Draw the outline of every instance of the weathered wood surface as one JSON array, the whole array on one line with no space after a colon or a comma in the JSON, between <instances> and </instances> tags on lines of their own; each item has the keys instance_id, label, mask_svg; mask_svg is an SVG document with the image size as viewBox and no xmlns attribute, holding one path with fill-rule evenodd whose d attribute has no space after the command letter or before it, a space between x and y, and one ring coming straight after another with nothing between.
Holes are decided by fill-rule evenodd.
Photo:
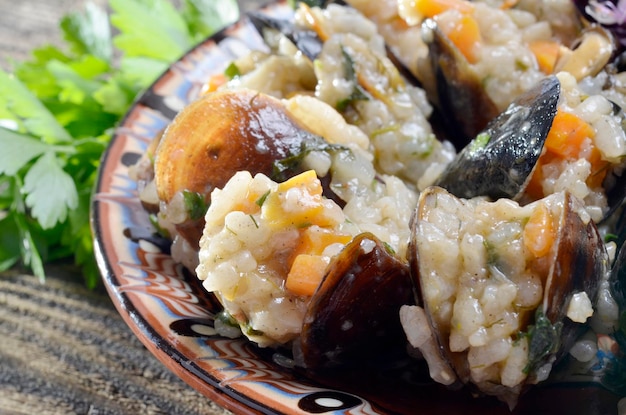
<instances>
[{"instance_id":1,"label":"weathered wood surface","mask_svg":"<svg viewBox=\"0 0 626 415\"><path fill-rule=\"evenodd\" d=\"M5 415L32 414L224 414L228 413L181 381L148 352L126 325L104 291L88 291L70 266L55 266L48 269L49 275L44 285L36 277L18 272L5 272L0 277L0 413Z\"/></svg>"},{"instance_id":2,"label":"weathered wood surface","mask_svg":"<svg viewBox=\"0 0 626 415\"><path fill-rule=\"evenodd\" d=\"M206 398L181 381L148 352L124 322L104 290L90 291L83 286L81 278L72 267L62 264L49 267L47 281L42 285L33 275L15 270L0 274L0 414L6 415L29 414L198 414L221 415L229 413ZM63 45L58 27L59 19L70 10L79 10L85 2L78 0L0 0L0 68L10 70L12 60L22 61L29 57L32 48L49 44ZM106 6L107 0L90 0L97 4ZM257 0L246 0L245 8L249 8Z\"/></svg>"}]
</instances>

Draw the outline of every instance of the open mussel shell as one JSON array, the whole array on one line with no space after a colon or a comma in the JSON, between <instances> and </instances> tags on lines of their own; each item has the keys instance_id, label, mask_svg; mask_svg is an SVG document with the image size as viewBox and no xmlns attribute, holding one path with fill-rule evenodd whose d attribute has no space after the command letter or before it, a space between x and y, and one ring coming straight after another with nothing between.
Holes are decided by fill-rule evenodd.
<instances>
[{"instance_id":1,"label":"open mussel shell","mask_svg":"<svg viewBox=\"0 0 626 415\"><path fill-rule=\"evenodd\" d=\"M515 100L508 108L489 123L458 155L437 180L436 185L444 188L458 197L469 198L480 196L485 196L495 199L503 197L515 200L521 195L537 163L556 114L560 91L560 82L556 76L549 76Z\"/></svg>"},{"instance_id":2,"label":"open mussel shell","mask_svg":"<svg viewBox=\"0 0 626 415\"><path fill-rule=\"evenodd\" d=\"M294 352L305 368L313 371L339 367L374 365L378 362L392 360L405 351L404 335L398 319L398 311L402 305L412 303L413 296L407 263L399 258L382 242L371 233L363 233L354 238L331 263L325 277L313 296L304 319L298 350Z\"/></svg>"},{"instance_id":3,"label":"open mussel shell","mask_svg":"<svg viewBox=\"0 0 626 415\"><path fill-rule=\"evenodd\" d=\"M411 222L412 234L409 250L410 268L417 294L416 304L403 323L409 342L424 354L432 374L442 374L436 381L449 385L466 384L480 393L496 396L514 407L519 396L528 386L546 378L554 364L569 350L584 328L584 322L592 312L601 280L607 271L608 255L596 226L588 217L580 201L566 192L558 193L523 207L510 200L491 201L461 199L438 187L431 187L422 192L417 209ZM551 229L552 241L539 254L533 241L539 234L525 228L538 211L546 229ZM428 340L436 345L428 347Z\"/></svg>"},{"instance_id":4,"label":"open mussel shell","mask_svg":"<svg viewBox=\"0 0 626 415\"><path fill-rule=\"evenodd\" d=\"M183 109L167 128L157 147L154 162L155 181L159 200L167 204L183 192L190 192L209 202L211 192L216 188L222 188L236 172L243 170L271 175L275 162L300 153L305 141L315 139L314 135L304 129L279 100L264 94L249 90L225 90L204 95ZM202 233L203 217L191 218L177 223L177 231L195 247Z\"/></svg>"},{"instance_id":5,"label":"open mussel shell","mask_svg":"<svg viewBox=\"0 0 626 415\"><path fill-rule=\"evenodd\" d=\"M491 120L498 115L498 108L485 91L482 80L461 52L441 30L433 19L427 19L423 24L424 36L428 46L430 69L434 77L435 85L424 85L438 108L448 137L452 143L459 147L463 147L477 135L487 124Z\"/></svg>"},{"instance_id":6,"label":"open mussel shell","mask_svg":"<svg viewBox=\"0 0 626 415\"><path fill-rule=\"evenodd\" d=\"M312 30L306 30L295 25L293 19L280 19L269 16L259 12L250 12L247 16L258 32L265 37L265 30L274 30L279 32L292 42L303 54L311 60L315 60L322 50L323 46L323 42L319 37L317 33Z\"/></svg>"}]
</instances>

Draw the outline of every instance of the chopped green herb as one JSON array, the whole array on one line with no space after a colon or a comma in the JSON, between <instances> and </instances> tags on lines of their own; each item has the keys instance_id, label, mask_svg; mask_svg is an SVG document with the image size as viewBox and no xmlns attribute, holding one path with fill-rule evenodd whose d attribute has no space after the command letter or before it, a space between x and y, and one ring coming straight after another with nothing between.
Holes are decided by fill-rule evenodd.
<instances>
[{"instance_id":1,"label":"chopped green herb","mask_svg":"<svg viewBox=\"0 0 626 415\"><path fill-rule=\"evenodd\" d=\"M208 208L208 206L204 199L202 195L198 193L185 190L183 193L183 198L186 212L191 220L196 220L202 218L205 214Z\"/></svg>"},{"instance_id":2,"label":"chopped green herb","mask_svg":"<svg viewBox=\"0 0 626 415\"><path fill-rule=\"evenodd\" d=\"M224 75L230 79L236 78L237 77L241 75L240 69L237 66L233 61L224 71Z\"/></svg>"},{"instance_id":3,"label":"chopped green herb","mask_svg":"<svg viewBox=\"0 0 626 415\"><path fill-rule=\"evenodd\" d=\"M343 151L351 152L351 150L344 146L336 144L330 144L323 139L322 137L311 135L310 139L303 141L299 152L291 155L283 159L274 162L273 167L272 179L279 182L285 181L288 178L295 172L297 172L306 156L314 151L321 151L329 153L333 153Z\"/></svg>"},{"instance_id":4,"label":"chopped green herb","mask_svg":"<svg viewBox=\"0 0 626 415\"><path fill-rule=\"evenodd\" d=\"M225 310L220 310L215 317L215 320L219 320L221 322L225 325L232 327L239 327L239 323L238 322L229 312Z\"/></svg>"},{"instance_id":5,"label":"chopped green herb","mask_svg":"<svg viewBox=\"0 0 626 415\"><path fill-rule=\"evenodd\" d=\"M473 152L480 150L486 147L489 142L491 138L491 136L487 133L479 133L470 144L470 151Z\"/></svg>"},{"instance_id":6,"label":"chopped green herb","mask_svg":"<svg viewBox=\"0 0 626 415\"><path fill-rule=\"evenodd\" d=\"M171 237L167 229L163 228L159 223L157 216L154 214L150 214L149 217L150 222L155 229L158 234L166 238L171 239Z\"/></svg>"},{"instance_id":7,"label":"chopped green herb","mask_svg":"<svg viewBox=\"0 0 626 415\"><path fill-rule=\"evenodd\" d=\"M399 130L400 128L399 124L394 124L389 126L375 130L371 135L371 138L373 138L386 133L391 132L395 132Z\"/></svg>"},{"instance_id":8,"label":"chopped green herb","mask_svg":"<svg viewBox=\"0 0 626 415\"><path fill-rule=\"evenodd\" d=\"M518 70L525 71L529 69L529 66L524 62L520 60L516 60L515 63L516 67Z\"/></svg>"},{"instance_id":9,"label":"chopped green herb","mask_svg":"<svg viewBox=\"0 0 626 415\"><path fill-rule=\"evenodd\" d=\"M310 7L324 7L328 1L329 0L288 0L288 3L291 7L295 9L297 8L299 3L303 3L309 6Z\"/></svg>"},{"instance_id":10,"label":"chopped green herb","mask_svg":"<svg viewBox=\"0 0 626 415\"><path fill-rule=\"evenodd\" d=\"M259 226L256 220L252 214L249 215L249 216L257 229L259 228Z\"/></svg>"},{"instance_id":11,"label":"chopped green herb","mask_svg":"<svg viewBox=\"0 0 626 415\"><path fill-rule=\"evenodd\" d=\"M264 194L258 199L257 198L256 204L260 207L262 207L266 200L269 195L270 195L271 191L269 190Z\"/></svg>"},{"instance_id":12,"label":"chopped green herb","mask_svg":"<svg viewBox=\"0 0 626 415\"><path fill-rule=\"evenodd\" d=\"M395 255L396 253L392 246L388 243L387 242L383 242L383 245L386 251L390 254Z\"/></svg>"},{"instance_id":13,"label":"chopped green herb","mask_svg":"<svg viewBox=\"0 0 626 415\"><path fill-rule=\"evenodd\" d=\"M247 324L246 324L241 327L241 328L244 333L249 336L263 336L264 332L260 330L254 329L251 325Z\"/></svg>"},{"instance_id":14,"label":"chopped green herb","mask_svg":"<svg viewBox=\"0 0 626 415\"><path fill-rule=\"evenodd\" d=\"M354 87L350 95L346 98L337 102L336 107L340 112L345 111L345 109L356 101L365 100L369 100L369 97L367 93L361 86L358 81L354 61L348 52L342 47L341 49L345 64L344 66L345 70L345 76L347 80L353 83Z\"/></svg>"},{"instance_id":15,"label":"chopped green herb","mask_svg":"<svg viewBox=\"0 0 626 415\"><path fill-rule=\"evenodd\" d=\"M554 324L547 318L541 309L538 309L535 315L535 321L534 325L529 326L527 332L520 335L528 337L529 349L529 355L528 362L523 372L527 374L541 366L544 362L545 358L558 351L561 343L560 337L562 328L562 322L558 322Z\"/></svg>"}]
</instances>

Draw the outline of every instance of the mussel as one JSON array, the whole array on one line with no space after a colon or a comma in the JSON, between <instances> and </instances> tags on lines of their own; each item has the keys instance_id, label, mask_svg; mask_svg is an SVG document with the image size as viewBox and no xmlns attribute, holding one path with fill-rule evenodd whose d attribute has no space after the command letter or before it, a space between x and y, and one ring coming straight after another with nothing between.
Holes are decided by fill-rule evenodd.
<instances>
[{"instance_id":1,"label":"mussel","mask_svg":"<svg viewBox=\"0 0 626 415\"><path fill-rule=\"evenodd\" d=\"M607 273L608 255L599 232L577 199L566 193L555 194L523 207L507 199L492 202L481 199L460 199L438 187L431 187L422 194L412 222L411 269L418 295L417 306L404 306L401 314L404 328L412 345L425 353L435 380L448 385L468 384L485 394L496 396L513 407L526 386L546 379L556 361L569 349L592 314L600 279Z\"/></svg>"},{"instance_id":2,"label":"mussel","mask_svg":"<svg viewBox=\"0 0 626 415\"><path fill-rule=\"evenodd\" d=\"M572 75L563 72L543 78L539 83L516 99L508 108L494 119L460 152L434 183L459 197L469 198L481 196L492 199L507 198L524 203L536 200L555 192L567 190L583 201L594 221L602 222L624 202L625 190L623 173L626 150L626 133L623 110L600 93L588 94L581 89Z\"/></svg>"},{"instance_id":3,"label":"mussel","mask_svg":"<svg viewBox=\"0 0 626 415\"><path fill-rule=\"evenodd\" d=\"M423 25L428 47L428 59L430 63L430 70L434 79L434 85L426 85L429 96L440 110L439 112L448 136L456 146L463 147L475 137L487 124L491 120L498 115L499 109L489 96L484 86L483 80L460 51L440 29L435 20L427 19Z\"/></svg>"},{"instance_id":4,"label":"mussel","mask_svg":"<svg viewBox=\"0 0 626 415\"><path fill-rule=\"evenodd\" d=\"M158 198L166 207L168 220L174 223L178 232L191 246L196 247L201 235L204 222L203 217L213 189L220 188L238 171L245 170L271 175L276 161L302 153L303 143L318 139L306 129L289 113L278 99L250 90L227 90L206 94L183 109L166 129L155 152L154 165L155 184Z\"/></svg>"},{"instance_id":5,"label":"mussel","mask_svg":"<svg viewBox=\"0 0 626 415\"><path fill-rule=\"evenodd\" d=\"M297 353L302 359L301 363L306 369L317 370L335 367L373 365L392 356L396 357L405 351L405 340L398 316L399 308L414 301L407 262L401 259L376 237L370 233L358 234L331 262L325 276L312 298L305 315Z\"/></svg>"},{"instance_id":6,"label":"mussel","mask_svg":"<svg viewBox=\"0 0 626 415\"><path fill-rule=\"evenodd\" d=\"M321 184L313 171L307 171L279 184L261 174L253 176L246 172L239 172L222 188L213 193L200 246L200 263L195 272L206 290L213 293L223 306L231 325L240 329L241 333L260 346L283 349L292 347L295 365L309 371L322 371L329 368L362 365L364 360L373 364L381 357L394 356L405 350L405 341L397 316L400 307L413 301L407 263L387 244L370 232L363 232L347 221L340 207L322 196Z\"/></svg>"},{"instance_id":7,"label":"mussel","mask_svg":"<svg viewBox=\"0 0 626 415\"><path fill-rule=\"evenodd\" d=\"M560 92L560 81L554 76L550 76L515 100L505 111L489 122L485 129L478 133L472 142L461 151L436 182L438 186L443 187L459 197L469 198L477 196L485 196L495 198L506 197L512 199L519 198L529 179L542 152L544 144L556 113Z\"/></svg>"}]
</instances>

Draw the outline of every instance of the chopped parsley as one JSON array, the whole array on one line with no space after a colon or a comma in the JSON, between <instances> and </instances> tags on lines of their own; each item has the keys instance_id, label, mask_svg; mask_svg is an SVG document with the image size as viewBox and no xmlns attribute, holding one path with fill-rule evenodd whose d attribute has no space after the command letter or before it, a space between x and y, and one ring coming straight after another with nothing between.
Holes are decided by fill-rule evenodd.
<instances>
[{"instance_id":1,"label":"chopped parsley","mask_svg":"<svg viewBox=\"0 0 626 415\"><path fill-rule=\"evenodd\" d=\"M541 308L536 311L534 325L529 326L527 332L520 334L520 337L527 337L529 345L529 355L528 362L523 371L527 374L541 366L544 362L545 358L557 352L561 344L561 338L562 322L558 322L554 324L546 317Z\"/></svg>"},{"instance_id":2,"label":"chopped parsley","mask_svg":"<svg viewBox=\"0 0 626 415\"><path fill-rule=\"evenodd\" d=\"M344 111L352 104L357 101L364 100L369 100L369 97L367 93L361 86L358 81L357 74L355 68L355 62L347 51L342 47L341 49L345 64L344 66L346 79L351 82L354 86L352 91L348 97L337 102L336 107L340 112Z\"/></svg>"},{"instance_id":3,"label":"chopped parsley","mask_svg":"<svg viewBox=\"0 0 626 415\"><path fill-rule=\"evenodd\" d=\"M185 208L189 218L193 220L201 219L205 214L209 205L205 201L203 196L197 192L193 192L185 190L183 193L183 197Z\"/></svg>"},{"instance_id":4,"label":"chopped parsley","mask_svg":"<svg viewBox=\"0 0 626 415\"><path fill-rule=\"evenodd\" d=\"M473 153L474 152L484 149L487 145L491 139L491 137L488 133L482 132L484 133L479 133L470 144L469 150Z\"/></svg>"}]
</instances>

